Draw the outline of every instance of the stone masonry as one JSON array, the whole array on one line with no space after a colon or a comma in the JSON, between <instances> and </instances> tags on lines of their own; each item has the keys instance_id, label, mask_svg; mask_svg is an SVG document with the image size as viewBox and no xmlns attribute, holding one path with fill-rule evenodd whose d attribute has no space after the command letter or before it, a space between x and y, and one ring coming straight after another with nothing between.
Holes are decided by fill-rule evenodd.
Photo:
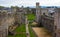
<instances>
[{"instance_id":1,"label":"stone masonry","mask_svg":"<svg viewBox=\"0 0 60 37\"><path fill-rule=\"evenodd\" d=\"M22 24L24 24L25 21L23 8L15 8L10 12L5 11L7 10L3 11L0 11L0 37L7 37L8 36L8 32L10 29L8 28L16 25L19 24L19 25ZM21 11L21 9L22 9L22 10Z\"/></svg>"},{"instance_id":2,"label":"stone masonry","mask_svg":"<svg viewBox=\"0 0 60 37\"><path fill-rule=\"evenodd\" d=\"M57 8L55 13L54 20L54 25L56 26L55 29L55 33L56 37L60 37L60 8Z\"/></svg>"},{"instance_id":3,"label":"stone masonry","mask_svg":"<svg viewBox=\"0 0 60 37\"><path fill-rule=\"evenodd\" d=\"M36 6L36 22L40 22L39 21L41 15L39 3L37 1Z\"/></svg>"}]
</instances>

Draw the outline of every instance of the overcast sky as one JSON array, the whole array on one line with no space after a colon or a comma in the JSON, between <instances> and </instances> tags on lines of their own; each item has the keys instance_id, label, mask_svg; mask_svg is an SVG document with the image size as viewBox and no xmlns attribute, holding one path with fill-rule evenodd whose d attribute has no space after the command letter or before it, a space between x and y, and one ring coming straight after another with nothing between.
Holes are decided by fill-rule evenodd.
<instances>
[{"instance_id":1,"label":"overcast sky","mask_svg":"<svg viewBox=\"0 0 60 37\"><path fill-rule=\"evenodd\" d=\"M60 0L0 0L0 5L3 6L8 6L6 7L15 6L20 6L20 8L23 4L24 7L31 6L35 6L35 3L38 2L39 2L41 6L60 6Z\"/></svg>"}]
</instances>

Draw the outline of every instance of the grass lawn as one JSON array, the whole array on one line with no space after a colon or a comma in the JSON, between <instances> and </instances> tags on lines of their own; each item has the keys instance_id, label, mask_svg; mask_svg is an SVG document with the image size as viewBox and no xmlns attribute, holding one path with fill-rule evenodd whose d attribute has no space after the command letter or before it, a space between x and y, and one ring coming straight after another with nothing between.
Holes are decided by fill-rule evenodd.
<instances>
[{"instance_id":1,"label":"grass lawn","mask_svg":"<svg viewBox=\"0 0 60 37\"><path fill-rule=\"evenodd\" d=\"M22 25L18 27L14 30L17 32L26 32L26 30L25 25Z\"/></svg>"},{"instance_id":2,"label":"grass lawn","mask_svg":"<svg viewBox=\"0 0 60 37\"><path fill-rule=\"evenodd\" d=\"M30 37L36 37L34 33L30 27L29 25L29 27Z\"/></svg>"},{"instance_id":3,"label":"grass lawn","mask_svg":"<svg viewBox=\"0 0 60 37\"><path fill-rule=\"evenodd\" d=\"M13 35L8 35L8 37L26 37L26 34L26 30L25 25L20 25L22 26L18 26L15 30L15 32L20 33L20 31L22 34L18 34L11 36ZM23 32L25 32L25 33L22 33Z\"/></svg>"},{"instance_id":4,"label":"grass lawn","mask_svg":"<svg viewBox=\"0 0 60 37\"><path fill-rule=\"evenodd\" d=\"M31 26L30 28L32 22L29 22L29 26L30 37L35 37L34 31L33 33ZM35 20L35 15L33 14L27 14L28 18L29 21L31 21Z\"/></svg>"},{"instance_id":5,"label":"grass lawn","mask_svg":"<svg viewBox=\"0 0 60 37\"><path fill-rule=\"evenodd\" d=\"M32 20L31 21L35 19L35 15L33 14L27 14L28 18L28 20Z\"/></svg>"}]
</instances>

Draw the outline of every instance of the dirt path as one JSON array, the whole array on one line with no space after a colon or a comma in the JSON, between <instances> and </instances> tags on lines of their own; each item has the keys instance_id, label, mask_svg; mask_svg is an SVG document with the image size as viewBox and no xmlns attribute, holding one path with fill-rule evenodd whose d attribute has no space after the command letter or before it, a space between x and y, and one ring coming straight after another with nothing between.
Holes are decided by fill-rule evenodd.
<instances>
[{"instance_id":1,"label":"dirt path","mask_svg":"<svg viewBox=\"0 0 60 37\"><path fill-rule=\"evenodd\" d=\"M46 33L44 28L36 27L31 28L34 30L38 37L51 37L53 36L49 35Z\"/></svg>"}]
</instances>

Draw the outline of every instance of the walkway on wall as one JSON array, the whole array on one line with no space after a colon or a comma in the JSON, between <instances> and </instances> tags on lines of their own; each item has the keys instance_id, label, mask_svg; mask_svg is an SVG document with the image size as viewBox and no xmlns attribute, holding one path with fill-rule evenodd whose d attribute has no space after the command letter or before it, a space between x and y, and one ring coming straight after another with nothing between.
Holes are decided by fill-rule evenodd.
<instances>
[{"instance_id":1,"label":"walkway on wall","mask_svg":"<svg viewBox=\"0 0 60 37\"><path fill-rule=\"evenodd\" d=\"M38 37L51 37L53 36L49 35L43 27L32 27L32 28Z\"/></svg>"},{"instance_id":2,"label":"walkway on wall","mask_svg":"<svg viewBox=\"0 0 60 37\"><path fill-rule=\"evenodd\" d=\"M29 28L28 29L28 24L27 15L26 17L26 31L27 37L30 37Z\"/></svg>"}]
</instances>

